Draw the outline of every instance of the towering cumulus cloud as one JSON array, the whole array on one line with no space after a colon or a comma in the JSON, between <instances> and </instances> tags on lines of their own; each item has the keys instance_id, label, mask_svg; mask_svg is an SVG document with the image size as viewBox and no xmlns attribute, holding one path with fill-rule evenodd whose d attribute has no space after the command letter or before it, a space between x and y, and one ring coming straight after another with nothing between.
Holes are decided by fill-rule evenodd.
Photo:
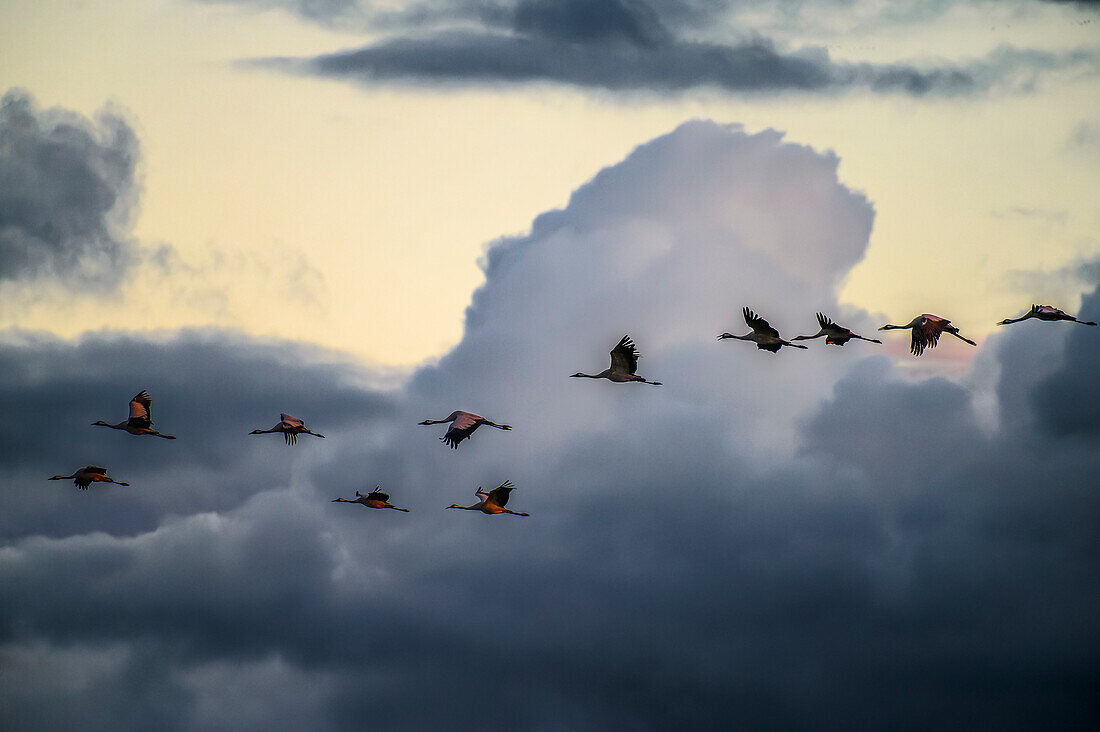
<instances>
[{"instance_id":1,"label":"towering cumulus cloud","mask_svg":"<svg viewBox=\"0 0 1100 732\"><path fill-rule=\"evenodd\" d=\"M116 285L136 256L133 242L127 236L130 208L136 198L135 168L139 155L137 139L131 127L121 117L105 111L93 122L73 112L58 110L39 111L28 94L11 90L0 99L0 282L46 276L77 278L86 285Z\"/></svg>"},{"instance_id":2,"label":"towering cumulus cloud","mask_svg":"<svg viewBox=\"0 0 1100 732\"><path fill-rule=\"evenodd\" d=\"M86 336L78 344L9 333L3 342L0 407L26 431L70 430L83 460L103 461L135 485L84 493L44 481L74 451L26 436L4 493L7 543L0 550L0 663L19 672L0 675L0 707L10 728L308 728L770 728L935 727L949 719L969 728L1092 727L1100 628L1095 621L1099 455L1094 416L1064 413L1067 395L1090 389L1095 329L1026 322L986 340L967 379L995 385L1001 420L991 427L976 419L969 387L946 379L907 380L872 343L767 354L745 342L715 342L717 332L741 330L740 307L751 304L788 335L817 330L812 313L822 309L865 331L875 323L835 302L838 283L864 253L874 213L868 201L836 180L836 157L783 141L780 134L694 121L642 146L575 192L566 208L539 216L528 234L493 245L459 346L394 391L368 389L371 374L328 354L220 334L186 333L155 343L132 337ZM144 386L155 392L159 421L180 439L151 442L85 426ZM642 373L666 383L661 387L568 379L569 373L603 369L609 349L625 331L640 344ZM466 408L516 428L477 434L453 452L417 421ZM286 406L328 436L293 448L245 433ZM532 517L492 517L443 509L507 478L518 484L509 506ZM329 500L379 484L412 513L374 512ZM135 368L108 379L63 367L74 356L107 370L135 359ZM1100 294L1092 292L1080 312L1096 321ZM91 384L95 399L65 400Z\"/></svg>"}]
</instances>

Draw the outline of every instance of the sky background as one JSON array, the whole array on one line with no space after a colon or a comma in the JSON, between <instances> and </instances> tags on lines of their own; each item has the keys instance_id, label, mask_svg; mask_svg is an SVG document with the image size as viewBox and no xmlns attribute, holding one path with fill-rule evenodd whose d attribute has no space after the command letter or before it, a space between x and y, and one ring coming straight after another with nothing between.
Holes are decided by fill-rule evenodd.
<instances>
[{"instance_id":1,"label":"sky background","mask_svg":"<svg viewBox=\"0 0 1100 732\"><path fill-rule=\"evenodd\" d=\"M0 3L0 402L0 720L8 729L599 728L1094 727L1098 720L1100 511L1100 330L1067 323L994 324L1042 302L1100 321L1100 16L1093 2L601 0L243 1L63 2ZM768 353L714 335L745 330L739 311L748 304L788 336L815 333L818 310L864 334L928 311L951 319L978 347L952 339L914 360L905 333L881 333L883 341ZM421 422L458 408L514 425L447 450ZM640 373L665 387L568 380L570 372L598 372L624 332L639 343ZM156 424L173 442L88 427L124 419L129 397L150 390ZM530 519L441 511L509 478L519 486L508 505ZM287 448L279 436L248 437L286 411L327 436ZM44 479L91 463L132 484L80 490ZM408 515L330 503L381 483Z\"/></svg>"}]
</instances>

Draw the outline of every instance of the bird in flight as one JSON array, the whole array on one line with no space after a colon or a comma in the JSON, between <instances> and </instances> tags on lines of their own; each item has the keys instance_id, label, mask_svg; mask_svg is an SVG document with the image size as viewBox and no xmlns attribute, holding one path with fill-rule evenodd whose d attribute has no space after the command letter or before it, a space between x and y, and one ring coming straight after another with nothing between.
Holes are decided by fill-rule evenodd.
<instances>
[{"instance_id":1,"label":"bird in flight","mask_svg":"<svg viewBox=\"0 0 1100 732\"><path fill-rule=\"evenodd\" d=\"M458 509L480 511L489 515L494 515L503 513L520 516L530 516L526 513L515 512L505 508L509 498L510 493L515 487L511 482L506 480L500 486L486 493L480 485L475 492L480 500L477 504L470 506L463 506L455 504L445 507L449 509Z\"/></svg>"},{"instance_id":2,"label":"bird in flight","mask_svg":"<svg viewBox=\"0 0 1100 732\"><path fill-rule=\"evenodd\" d=\"M129 486L129 483L117 481L107 476L105 468L96 466L87 466L76 471L73 475L67 476L55 475L48 480L63 480L72 479L75 486L83 490L87 490L91 483L98 482L111 483L124 486Z\"/></svg>"},{"instance_id":3,"label":"bird in flight","mask_svg":"<svg viewBox=\"0 0 1100 732\"><path fill-rule=\"evenodd\" d=\"M451 423L450 429L439 439L455 450L463 440L471 437L474 431L482 424L507 431L512 429L511 425L494 423L478 415L463 411L455 411L445 418L438 420L427 419L417 424L422 425L430 425L446 423Z\"/></svg>"},{"instance_id":4,"label":"bird in flight","mask_svg":"<svg viewBox=\"0 0 1100 732\"><path fill-rule=\"evenodd\" d=\"M743 315L747 324L752 328L752 332L742 336L737 336L727 332L719 335L717 340L728 339L736 339L756 342L758 350L767 350L776 354L784 345L807 350L807 347L781 338L777 330L747 307L743 307Z\"/></svg>"},{"instance_id":5,"label":"bird in flight","mask_svg":"<svg viewBox=\"0 0 1100 732\"><path fill-rule=\"evenodd\" d=\"M650 381L636 374L639 356L634 343L628 335L624 335L620 341L610 353L611 364L609 368L595 375L586 374L581 372L573 374L570 378L579 377L598 379L604 378L617 383L637 382L658 386L662 385L662 382Z\"/></svg>"},{"instance_id":6,"label":"bird in flight","mask_svg":"<svg viewBox=\"0 0 1100 732\"><path fill-rule=\"evenodd\" d=\"M324 438L323 434L313 432L304 426L304 422L300 419L296 418L284 413L280 414L281 421L272 428L268 430L253 430L250 434L254 434L283 433L286 441L287 446L296 444L298 434L309 434L319 438Z\"/></svg>"},{"instance_id":7,"label":"bird in flight","mask_svg":"<svg viewBox=\"0 0 1100 732\"><path fill-rule=\"evenodd\" d=\"M915 318L909 323L905 325L886 324L878 330L907 329L912 329L911 352L914 356L920 356L926 348L935 348L941 334L946 332L974 346L978 345L975 342L961 335L956 327L952 326L949 320L935 315L925 313Z\"/></svg>"},{"instance_id":8,"label":"bird in flight","mask_svg":"<svg viewBox=\"0 0 1100 732\"><path fill-rule=\"evenodd\" d=\"M854 333L849 329L837 324L819 311L816 315L820 328L819 332L814 335L793 337L793 341L819 338L825 335L827 344L842 346L851 339L858 339L880 344L881 340L866 338Z\"/></svg>"},{"instance_id":9,"label":"bird in flight","mask_svg":"<svg viewBox=\"0 0 1100 732\"><path fill-rule=\"evenodd\" d=\"M1049 322L1063 320L1074 322L1090 326L1096 326L1097 323L1089 321L1081 321L1059 309L1049 305L1037 305L1033 304L1030 310L1022 316L1018 318L1011 318L1005 319L997 323L999 325L1005 325L1022 321L1031 318Z\"/></svg>"},{"instance_id":10,"label":"bird in flight","mask_svg":"<svg viewBox=\"0 0 1100 732\"><path fill-rule=\"evenodd\" d=\"M149 435L161 437L167 439L176 439L175 436L163 434L152 429L151 408L152 400L147 391L143 390L132 398L129 404L129 420L115 424L110 424L102 420L92 423L92 426L105 426L115 429L122 430L134 435Z\"/></svg>"},{"instance_id":11,"label":"bird in flight","mask_svg":"<svg viewBox=\"0 0 1100 732\"><path fill-rule=\"evenodd\" d=\"M336 498L331 502L345 502L358 503L370 508L379 509L391 509L404 512L409 512L409 510L404 508L399 508L389 503L389 494L380 491L380 486L376 486L376 488L367 495L363 495L357 489L356 493L357 499Z\"/></svg>"}]
</instances>

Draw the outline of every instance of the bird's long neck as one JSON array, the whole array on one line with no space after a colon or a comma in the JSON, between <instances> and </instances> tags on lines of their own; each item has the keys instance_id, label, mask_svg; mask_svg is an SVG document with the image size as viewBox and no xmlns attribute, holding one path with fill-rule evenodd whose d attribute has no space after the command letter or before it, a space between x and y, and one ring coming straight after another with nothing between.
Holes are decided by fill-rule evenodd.
<instances>
[{"instance_id":1,"label":"bird's long neck","mask_svg":"<svg viewBox=\"0 0 1100 732\"><path fill-rule=\"evenodd\" d=\"M887 324L879 328L879 330L904 329L909 329L914 327L914 324L906 325L901 325Z\"/></svg>"},{"instance_id":2,"label":"bird's long neck","mask_svg":"<svg viewBox=\"0 0 1100 732\"><path fill-rule=\"evenodd\" d=\"M447 508L455 509L470 510L481 510L481 506L484 504L479 504L472 506L462 506L457 504L453 504Z\"/></svg>"},{"instance_id":3,"label":"bird's long neck","mask_svg":"<svg viewBox=\"0 0 1100 732\"><path fill-rule=\"evenodd\" d=\"M110 428L124 430L128 424L128 422L123 422L116 424L110 424L103 421L98 421L92 425L95 426L105 426Z\"/></svg>"},{"instance_id":4,"label":"bird's long neck","mask_svg":"<svg viewBox=\"0 0 1100 732\"><path fill-rule=\"evenodd\" d=\"M1033 313L1029 312L1023 316L1015 319L1011 318L1007 318L997 324L999 325L1003 325L1015 323L1020 322L1029 318L1033 317Z\"/></svg>"},{"instance_id":5,"label":"bird's long neck","mask_svg":"<svg viewBox=\"0 0 1100 732\"><path fill-rule=\"evenodd\" d=\"M73 479L76 477L75 474L70 476L65 476L57 475L53 476L48 480L66 480Z\"/></svg>"}]
</instances>

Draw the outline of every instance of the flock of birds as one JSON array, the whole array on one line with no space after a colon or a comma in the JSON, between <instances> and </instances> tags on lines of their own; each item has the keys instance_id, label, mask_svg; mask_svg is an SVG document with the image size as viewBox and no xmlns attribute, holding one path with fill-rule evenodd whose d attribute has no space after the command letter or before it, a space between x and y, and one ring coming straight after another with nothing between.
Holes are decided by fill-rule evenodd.
<instances>
[{"instance_id":1,"label":"flock of birds","mask_svg":"<svg viewBox=\"0 0 1100 732\"><path fill-rule=\"evenodd\" d=\"M841 346L854 339L881 344L880 340L863 337L836 323L820 312L816 314L819 330L816 334L799 336L787 341L764 319L745 306L743 316L751 331L740 336L726 332L719 335L718 340L734 339L754 342L758 349L776 353L784 346L803 349L808 347L792 342L825 337L825 344ZM918 357L927 349L936 347L941 334L948 333L973 346L978 344L964 336L945 318L925 313L904 325L885 324L878 330L911 330L911 353ZM571 377L606 379L618 383L639 382L661 387L662 382L648 380L636 373L640 356L632 339L625 334L610 353L610 367L597 374L575 373ZM154 429L151 414L152 398L144 389L130 400L128 420L115 424L97 420L91 426L104 426L138 436L148 435L168 439L177 439ZM454 450L482 425L510 431L511 425L494 423L479 415L463 411L455 411L441 419L426 419L418 425L449 424L448 431L439 439ZM515 487L509 480L487 492L480 485L475 493L479 501L470 507L453 504L444 508L478 511L490 515L505 514L529 516L506 508L511 492ZM1033 305L1022 317L1001 320L996 325L1006 325L1034 318L1045 322L1068 321L1096 327L1096 322L1080 320L1050 305ZM249 435L282 433L288 446L296 444L299 435L325 436L307 428L302 420L283 413L278 424L267 430L255 429ZM68 476L54 475L49 480L73 480L76 487L87 490L92 483L111 483L127 487L131 484L108 477L105 467L87 466ZM409 511L389 503L390 496L378 486L366 496L356 491L356 499L336 498L333 502L358 503L369 508Z\"/></svg>"}]
</instances>

